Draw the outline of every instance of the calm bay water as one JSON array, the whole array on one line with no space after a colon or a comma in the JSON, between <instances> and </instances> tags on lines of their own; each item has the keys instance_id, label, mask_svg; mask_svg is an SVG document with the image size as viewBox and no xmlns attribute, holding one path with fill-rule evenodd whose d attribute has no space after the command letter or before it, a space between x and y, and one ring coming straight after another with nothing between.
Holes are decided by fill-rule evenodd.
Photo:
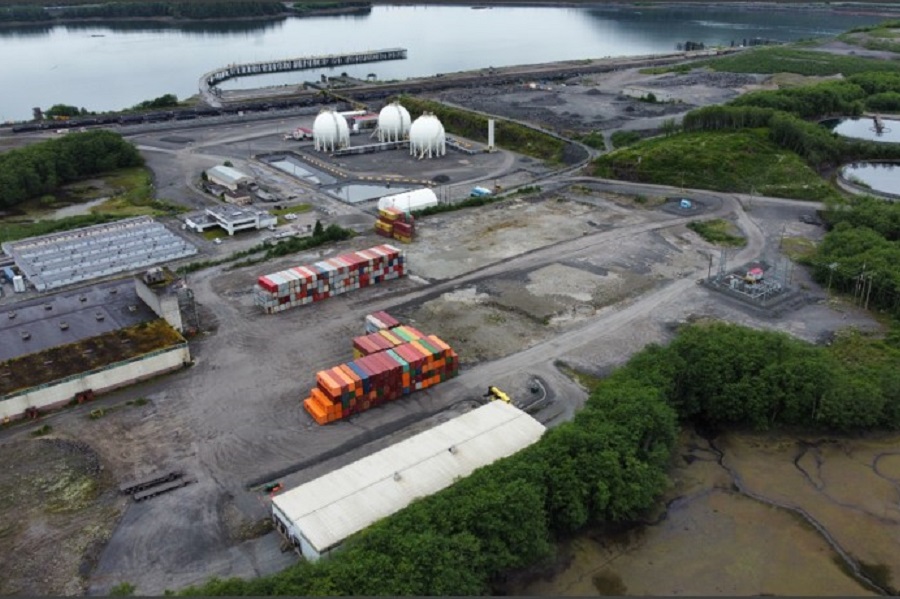
<instances>
[{"instance_id":1,"label":"calm bay water","mask_svg":"<svg viewBox=\"0 0 900 599\"><path fill-rule=\"evenodd\" d=\"M338 71L361 77L373 72L383 81L480 68L584 58L637 55L674 51L677 42L694 41L709 45L737 43L756 37L788 41L836 34L855 26L880 22L881 17L818 12L780 12L727 9L635 9L536 7L496 7L482 10L453 6L376 6L366 15L284 19L276 22L161 24L146 23L85 24L0 29L0 74L0 121L30 119L32 107L47 108L58 102L98 111L122 109L169 92L183 98L196 94L198 78L206 72L231 63L397 47L408 48L408 60L343 67ZM318 70L240 79L226 83L228 89L312 81L337 71Z\"/></svg>"}]
</instances>

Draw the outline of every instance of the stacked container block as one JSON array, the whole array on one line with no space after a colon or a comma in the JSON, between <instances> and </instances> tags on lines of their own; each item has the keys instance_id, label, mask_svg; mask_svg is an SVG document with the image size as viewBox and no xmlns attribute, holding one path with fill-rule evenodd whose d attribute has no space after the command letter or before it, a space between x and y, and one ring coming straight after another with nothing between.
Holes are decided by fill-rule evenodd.
<instances>
[{"instance_id":1,"label":"stacked container block","mask_svg":"<svg viewBox=\"0 0 900 599\"><path fill-rule=\"evenodd\" d=\"M360 357L351 362L317 373L317 384L303 402L305 408L320 425L372 408L386 402L396 400L419 390L431 387L458 374L458 355L446 344L435 335L423 336L416 339ZM422 334L414 330L404 330L404 334L412 336ZM411 328L398 327L388 332Z\"/></svg>"},{"instance_id":2,"label":"stacked container block","mask_svg":"<svg viewBox=\"0 0 900 599\"><path fill-rule=\"evenodd\" d=\"M385 244L368 249L338 256L308 265L296 267L260 277L254 290L255 304L263 308L266 313L275 313L291 308L308 304L363 287L402 277L406 273L404 253L395 247Z\"/></svg>"},{"instance_id":3,"label":"stacked container block","mask_svg":"<svg viewBox=\"0 0 900 599\"><path fill-rule=\"evenodd\" d=\"M360 358L364 356L394 348L403 344L422 339L425 335L419 331L411 327L405 326L398 326L394 328L382 330L378 332L354 338L353 341L353 352L354 358Z\"/></svg>"},{"instance_id":4,"label":"stacked container block","mask_svg":"<svg viewBox=\"0 0 900 599\"><path fill-rule=\"evenodd\" d=\"M380 235L398 240L404 243L410 243L414 234L414 224L413 217L405 212L395 207L379 208L379 216L375 223L375 232Z\"/></svg>"},{"instance_id":5,"label":"stacked container block","mask_svg":"<svg viewBox=\"0 0 900 599\"><path fill-rule=\"evenodd\" d=\"M368 334L400 326L400 322L382 310L366 316L365 321L365 332Z\"/></svg>"}]
</instances>

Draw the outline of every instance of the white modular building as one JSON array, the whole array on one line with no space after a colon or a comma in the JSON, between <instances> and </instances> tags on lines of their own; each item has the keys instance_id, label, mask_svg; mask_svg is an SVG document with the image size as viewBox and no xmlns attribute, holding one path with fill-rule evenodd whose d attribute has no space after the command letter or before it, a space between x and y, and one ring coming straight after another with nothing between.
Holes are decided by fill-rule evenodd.
<instances>
[{"instance_id":1,"label":"white modular building","mask_svg":"<svg viewBox=\"0 0 900 599\"><path fill-rule=\"evenodd\" d=\"M266 211L248 207L240 207L229 205L216 205L199 212L188 215L184 220L185 225L191 230L200 233L212 227L217 226L228 232L229 236L233 236L236 232L244 230L258 230L275 226L277 222L277 217Z\"/></svg>"},{"instance_id":2,"label":"white modular building","mask_svg":"<svg viewBox=\"0 0 900 599\"><path fill-rule=\"evenodd\" d=\"M319 113L314 122L313 127L313 132L314 146L316 151L331 152L349 146L349 127L346 118L342 115L330 109L326 109Z\"/></svg>"},{"instance_id":3,"label":"white modular building","mask_svg":"<svg viewBox=\"0 0 900 599\"><path fill-rule=\"evenodd\" d=\"M425 112L411 124L409 132L410 144L410 154L419 158L428 158L445 155L446 149L446 138L444 128L440 121L434 114Z\"/></svg>"},{"instance_id":4,"label":"white modular building","mask_svg":"<svg viewBox=\"0 0 900 599\"><path fill-rule=\"evenodd\" d=\"M235 191L239 185L252 183L253 179L249 176L231 167L219 165L211 168L206 171L207 178L211 182L231 190Z\"/></svg>"},{"instance_id":5,"label":"white modular building","mask_svg":"<svg viewBox=\"0 0 900 599\"><path fill-rule=\"evenodd\" d=\"M503 402L493 401L480 407L274 497L272 503L274 524L301 552L306 559L314 561L331 553L347 538L379 520L399 511L418 498L434 494L481 467L513 454L538 441L546 428L522 410Z\"/></svg>"},{"instance_id":6,"label":"white modular building","mask_svg":"<svg viewBox=\"0 0 900 599\"><path fill-rule=\"evenodd\" d=\"M378 139L381 143L404 140L409 133L411 124L411 118L409 113L406 108L399 103L395 101L383 107L378 115L377 130Z\"/></svg>"},{"instance_id":7,"label":"white modular building","mask_svg":"<svg viewBox=\"0 0 900 599\"><path fill-rule=\"evenodd\" d=\"M428 188L421 188L380 198L378 204L378 210L394 207L407 213L438 205L438 200L436 195L432 189Z\"/></svg>"}]
</instances>

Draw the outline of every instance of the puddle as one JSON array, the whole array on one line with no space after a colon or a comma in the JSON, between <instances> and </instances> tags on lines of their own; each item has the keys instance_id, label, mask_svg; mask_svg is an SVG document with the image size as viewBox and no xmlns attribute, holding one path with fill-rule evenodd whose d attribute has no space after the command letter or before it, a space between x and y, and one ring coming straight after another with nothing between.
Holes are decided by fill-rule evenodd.
<instances>
[{"instance_id":1,"label":"puddle","mask_svg":"<svg viewBox=\"0 0 900 599\"><path fill-rule=\"evenodd\" d=\"M285 156L279 158L267 160L268 164L297 178L316 185L326 185L335 183L337 179L319 171L297 159L290 156Z\"/></svg>"},{"instance_id":2,"label":"puddle","mask_svg":"<svg viewBox=\"0 0 900 599\"><path fill-rule=\"evenodd\" d=\"M68 217L89 214L91 209L102 204L108 200L108 197L102 197L91 201L77 204L58 209L43 218L53 220L57 220Z\"/></svg>"}]
</instances>

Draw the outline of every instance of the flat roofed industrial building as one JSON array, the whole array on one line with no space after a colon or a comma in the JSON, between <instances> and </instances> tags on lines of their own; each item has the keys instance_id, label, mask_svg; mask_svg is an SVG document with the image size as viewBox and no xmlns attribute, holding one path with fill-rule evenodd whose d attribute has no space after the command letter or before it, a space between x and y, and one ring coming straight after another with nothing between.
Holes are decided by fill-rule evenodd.
<instances>
[{"instance_id":1,"label":"flat roofed industrial building","mask_svg":"<svg viewBox=\"0 0 900 599\"><path fill-rule=\"evenodd\" d=\"M198 232L202 232L214 226L219 226L233 236L238 231L263 229L277 224L277 217L265 211L256 209L231 205L218 205L206 209L202 212L192 214L185 218L185 224L191 229Z\"/></svg>"},{"instance_id":2,"label":"flat roofed industrial building","mask_svg":"<svg viewBox=\"0 0 900 599\"><path fill-rule=\"evenodd\" d=\"M121 279L92 286L8 305L0 315L0 339L4 340L0 345L0 362L95 336L155 319L157 315L138 297L133 279Z\"/></svg>"},{"instance_id":3,"label":"flat roofed industrial building","mask_svg":"<svg viewBox=\"0 0 900 599\"><path fill-rule=\"evenodd\" d=\"M513 454L537 441L545 430L544 426L520 409L500 401L494 401L473 410L273 498L272 507L275 526L298 547L305 558L313 561L332 552L348 537L381 519L397 512L417 498L433 494L449 486L457 479L468 475L478 468Z\"/></svg>"},{"instance_id":4,"label":"flat roofed industrial building","mask_svg":"<svg viewBox=\"0 0 900 599\"><path fill-rule=\"evenodd\" d=\"M14 259L18 268L38 291L42 291L183 258L197 253L197 248L150 217L138 217L109 223L2 244L2 249Z\"/></svg>"}]
</instances>

